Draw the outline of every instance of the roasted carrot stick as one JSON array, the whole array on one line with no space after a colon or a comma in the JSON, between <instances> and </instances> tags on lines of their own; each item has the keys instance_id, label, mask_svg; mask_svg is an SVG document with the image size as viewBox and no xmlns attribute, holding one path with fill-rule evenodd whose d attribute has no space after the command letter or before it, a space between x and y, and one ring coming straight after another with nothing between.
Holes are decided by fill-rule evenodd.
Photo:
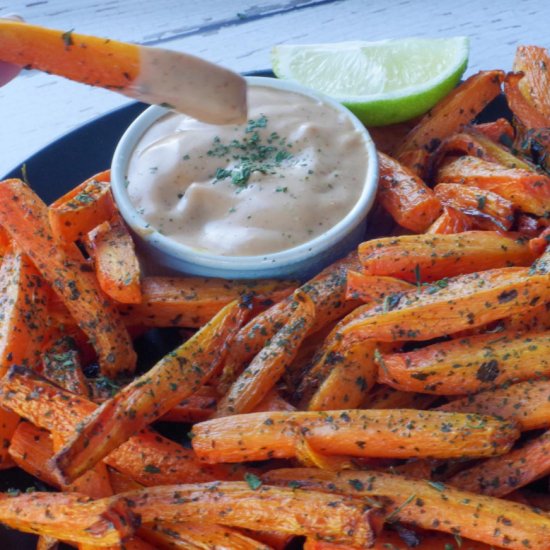
<instances>
[{"instance_id":1,"label":"roasted carrot stick","mask_svg":"<svg viewBox=\"0 0 550 550\"><path fill-rule=\"evenodd\" d=\"M216 389L212 386L203 386L196 392L183 400L169 411L162 417L162 421L190 423L198 422L210 418L215 411L219 395Z\"/></svg>"},{"instance_id":2,"label":"roasted carrot stick","mask_svg":"<svg viewBox=\"0 0 550 550\"><path fill-rule=\"evenodd\" d=\"M434 344L411 352L382 355L379 361L379 381L397 389L444 395L458 395L471 394L510 382L536 379L550 375L550 332L544 332L483 334Z\"/></svg>"},{"instance_id":3,"label":"roasted carrot stick","mask_svg":"<svg viewBox=\"0 0 550 550\"><path fill-rule=\"evenodd\" d=\"M166 547L187 550L191 548L198 550L218 549L247 550L270 550L269 546L263 544L245 535L234 529L213 524L187 523L174 523L161 522L146 526L139 529L140 536L151 543L162 548Z\"/></svg>"},{"instance_id":4,"label":"roasted carrot stick","mask_svg":"<svg viewBox=\"0 0 550 550\"><path fill-rule=\"evenodd\" d=\"M73 542L94 544L98 546L106 546L118 544L132 533L138 522L124 499L103 499L94 501L85 496L74 493L44 493L37 492L11 497L3 493L0 497L0 522L13 528L26 532L50 536Z\"/></svg>"},{"instance_id":5,"label":"roasted carrot stick","mask_svg":"<svg viewBox=\"0 0 550 550\"><path fill-rule=\"evenodd\" d=\"M280 396L276 389L272 389L262 400L259 404L255 407L254 412L281 411L293 411L297 409L294 406Z\"/></svg>"},{"instance_id":6,"label":"roasted carrot stick","mask_svg":"<svg viewBox=\"0 0 550 550\"><path fill-rule=\"evenodd\" d=\"M254 413L214 419L194 425L192 443L195 451L199 457L210 463L261 460L268 458L286 458L295 456L296 442L304 437L315 451L325 454L334 454L361 457L401 458L428 457L446 458L470 456L490 456L506 452L520 433L514 424L483 416L397 409L393 410L349 410L314 412L280 412Z\"/></svg>"},{"instance_id":7,"label":"roasted carrot stick","mask_svg":"<svg viewBox=\"0 0 550 550\"><path fill-rule=\"evenodd\" d=\"M149 430L143 430L110 454L105 460L106 464L120 471L143 485L151 485L190 482L210 481L216 479L242 479L243 470L235 466L226 467L222 465L213 468L200 463L192 451ZM48 430L62 442L72 435L79 424L97 409L97 405L85 399L53 386L37 375L20 367L12 367L9 373L0 382L0 404L13 410L37 426Z\"/></svg>"},{"instance_id":8,"label":"roasted carrot stick","mask_svg":"<svg viewBox=\"0 0 550 550\"><path fill-rule=\"evenodd\" d=\"M114 203L110 188L110 169L91 177L52 203L48 210L50 224L55 238L62 242L71 243L86 236L93 228L110 219L116 211L116 207Z\"/></svg>"},{"instance_id":9,"label":"roasted carrot stick","mask_svg":"<svg viewBox=\"0 0 550 550\"><path fill-rule=\"evenodd\" d=\"M417 125L409 133L398 151L398 158L403 157L408 152L416 150L433 151L443 139L458 131L471 121L482 109L500 93L500 87L505 74L501 71L482 71L467 79L423 117Z\"/></svg>"},{"instance_id":10,"label":"roasted carrot stick","mask_svg":"<svg viewBox=\"0 0 550 550\"><path fill-rule=\"evenodd\" d=\"M83 373L79 353L74 339L68 336L65 336L58 339L42 353L42 375L56 384L69 391L78 395L89 397L91 393L86 379Z\"/></svg>"},{"instance_id":11,"label":"roasted carrot stick","mask_svg":"<svg viewBox=\"0 0 550 550\"><path fill-rule=\"evenodd\" d=\"M19 180L11 179L0 183L0 222L18 244L25 251L46 280L61 298L82 330L86 333L97 351L103 372L111 376L125 372L130 372L134 370L136 356L126 329L112 303L105 299L95 280L88 271L88 266L68 255L57 245L48 222L48 208L26 184Z\"/></svg>"},{"instance_id":12,"label":"roasted carrot stick","mask_svg":"<svg viewBox=\"0 0 550 550\"><path fill-rule=\"evenodd\" d=\"M167 355L146 373L121 390L112 398L101 405L63 449L56 455L55 464L61 475L68 481L75 479L141 429L161 417L186 397L192 394L211 377L215 374L236 331L240 328L247 313L247 309L237 302L232 302L226 306L206 325L190 339Z\"/></svg>"},{"instance_id":13,"label":"roasted carrot stick","mask_svg":"<svg viewBox=\"0 0 550 550\"><path fill-rule=\"evenodd\" d=\"M513 65L514 71L523 73L523 77L519 82L519 88L522 94L526 99L530 103L545 117L550 125L550 77L547 70L550 66L550 58L546 49L542 47L527 45L521 45L517 47Z\"/></svg>"},{"instance_id":14,"label":"roasted carrot stick","mask_svg":"<svg viewBox=\"0 0 550 550\"><path fill-rule=\"evenodd\" d=\"M480 463L455 475L448 480L449 484L458 487L463 490L500 497L528 484L550 473L550 431L546 431L540 436L530 441L520 448L513 450L504 456L494 458Z\"/></svg>"},{"instance_id":15,"label":"roasted carrot stick","mask_svg":"<svg viewBox=\"0 0 550 550\"><path fill-rule=\"evenodd\" d=\"M12 412L1 407L0 408L0 470L6 469L13 466L13 462L10 457L9 452L9 448L10 442L20 422L20 417Z\"/></svg>"},{"instance_id":16,"label":"roasted carrot stick","mask_svg":"<svg viewBox=\"0 0 550 550\"><path fill-rule=\"evenodd\" d=\"M378 200L400 226L415 232L424 232L439 215L441 210L441 205L431 189L411 170L394 159L379 152L379 181Z\"/></svg>"},{"instance_id":17,"label":"roasted carrot stick","mask_svg":"<svg viewBox=\"0 0 550 550\"><path fill-rule=\"evenodd\" d=\"M346 292L346 298L358 300L365 302L381 302L396 293L412 289L412 286L398 278L375 275L368 275L350 270L347 275Z\"/></svg>"},{"instance_id":18,"label":"roasted carrot stick","mask_svg":"<svg viewBox=\"0 0 550 550\"><path fill-rule=\"evenodd\" d=\"M513 265L528 266L536 259L526 241L519 241L492 231L469 231L463 233L447 235L409 235L398 237L389 237L367 241L359 245L359 255L365 274L397 277L412 282L428 282L458 275Z\"/></svg>"},{"instance_id":19,"label":"roasted carrot stick","mask_svg":"<svg viewBox=\"0 0 550 550\"><path fill-rule=\"evenodd\" d=\"M486 544L455 536L445 534L429 532L414 532L412 542L418 542L417 548L421 550L496 550L495 548ZM371 550L407 550L411 547L405 541L397 532L385 530L378 535ZM323 542L308 538L304 546L304 550L358 550L352 547Z\"/></svg>"},{"instance_id":20,"label":"roasted carrot stick","mask_svg":"<svg viewBox=\"0 0 550 550\"><path fill-rule=\"evenodd\" d=\"M232 385L225 396L219 402L215 416L220 417L232 414L240 414L253 411L260 402L275 385L284 373L295 357L299 347L315 321L315 305L309 296L301 291L297 291L294 296L294 310L290 318L283 328L279 331L245 369Z\"/></svg>"},{"instance_id":21,"label":"roasted carrot stick","mask_svg":"<svg viewBox=\"0 0 550 550\"><path fill-rule=\"evenodd\" d=\"M514 139L515 133L513 126L506 118L501 117L494 121L474 125L473 129L481 133L495 143L512 143Z\"/></svg>"},{"instance_id":22,"label":"roasted carrot stick","mask_svg":"<svg viewBox=\"0 0 550 550\"><path fill-rule=\"evenodd\" d=\"M380 384L375 386L372 392L367 395L361 404L361 408L376 409L412 409L423 410L429 407L438 397L433 395L402 391Z\"/></svg>"},{"instance_id":23,"label":"roasted carrot stick","mask_svg":"<svg viewBox=\"0 0 550 550\"><path fill-rule=\"evenodd\" d=\"M0 376L5 373L10 364L25 364L35 368L40 362L40 354L48 329L50 319L47 309L47 302L48 294L43 281L33 265L26 256L17 250L11 249L4 255L0 269L0 335Z\"/></svg>"},{"instance_id":24,"label":"roasted carrot stick","mask_svg":"<svg viewBox=\"0 0 550 550\"><path fill-rule=\"evenodd\" d=\"M550 380L535 380L522 382L483 392L460 399L455 400L439 407L438 410L450 412L458 412L490 415L517 422L521 430L528 430L550 428Z\"/></svg>"},{"instance_id":25,"label":"roasted carrot stick","mask_svg":"<svg viewBox=\"0 0 550 550\"><path fill-rule=\"evenodd\" d=\"M104 222L92 230L88 235L89 248L94 261L97 279L102 290L116 302L128 304L138 304L142 303L141 280L141 271L138 259L135 252L135 247L131 235L118 213L107 222Z\"/></svg>"},{"instance_id":26,"label":"roasted carrot stick","mask_svg":"<svg viewBox=\"0 0 550 550\"><path fill-rule=\"evenodd\" d=\"M509 201L516 207L524 212L542 216L548 211L550 202L550 177L536 172L518 168L510 168L470 156L463 156L446 165L439 170L437 178L439 182L452 183L460 183L473 186L496 193Z\"/></svg>"},{"instance_id":27,"label":"roasted carrot stick","mask_svg":"<svg viewBox=\"0 0 550 550\"><path fill-rule=\"evenodd\" d=\"M504 83L504 90L508 104L518 122L527 130L535 130L547 128L550 124L549 119L534 106L523 94L520 88L520 82L524 79L524 74L520 73L509 73L506 77Z\"/></svg>"},{"instance_id":28,"label":"roasted carrot stick","mask_svg":"<svg viewBox=\"0 0 550 550\"><path fill-rule=\"evenodd\" d=\"M457 208L467 215L471 217L475 227L479 229L508 231L514 221L514 208L511 202L495 193L472 186L466 186L459 184L445 183L441 183L436 186L434 190L443 205Z\"/></svg>"},{"instance_id":29,"label":"roasted carrot stick","mask_svg":"<svg viewBox=\"0 0 550 550\"><path fill-rule=\"evenodd\" d=\"M377 306L364 312L362 316L352 321L341 329L344 339L355 341L372 338L380 341L419 340L426 340L465 329L477 327L550 300L550 282L547 276L542 274L530 275L528 268L502 268L448 279L445 286L437 285L422 286L419 290L405 292L389 306Z\"/></svg>"},{"instance_id":30,"label":"roasted carrot stick","mask_svg":"<svg viewBox=\"0 0 550 550\"><path fill-rule=\"evenodd\" d=\"M459 210L448 206L443 206L443 212L425 232L429 234L448 234L459 233L473 229L474 222L470 217Z\"/></svg>"},{"instance_id":31,"label":"roasted carrot stick","mask_svg":"<svg viewBox=\"0 0 550 550\"><path fill-rule=\"evenodd\" d=\"M379 522L376 512L357 499L313 491L307 491L262 485L258 477L247 482L218 482L203 484L155 487L119 495L129 502L134 512L140 515L143 524L161 521L178 522L222 523L226 526L276 531L296 535L314 536L320 539L369 547L373 543Z\"/></svg>"},{"instance_id":32,"label":"roasted carrot stick","mask_svg":"<svg viewBox=\"0 0 550 550\"><path fill-rule=\"evenodd\" d=\"M239 331L232 346L231 353L225 364L219 387L220 391L224 393L251 359L259 353L270 338L283 327L292 313L291 308L292 299L290 297L256 316ZM300 291L305 292L315 304L316 320L310 332L314 333L334 321L338 319L356 307L357 302L352 300L346 300L346 274L349 269L361 269L355 252L342 259L326 268L314 278L300 287Z\"/></svg>"},{"instance_id":33,"label":"roasted carrot stick","mask_svg":"<svg viewBox=\"0 0 550 550\"><path fill-rule=\"evenodd\" d=\"M295 469L274 470L263 475L262 480L267 483L348 495L379 501L387 514L386 519L408 523L427 529L435 529L495 546L519 550L527 548L547 548L550 544L550 518L536 510L520 504L459 490L437 482L413 480L391 474L369 471L353 471L331 472L319 470Z\"/></svg>"}]
</instances>

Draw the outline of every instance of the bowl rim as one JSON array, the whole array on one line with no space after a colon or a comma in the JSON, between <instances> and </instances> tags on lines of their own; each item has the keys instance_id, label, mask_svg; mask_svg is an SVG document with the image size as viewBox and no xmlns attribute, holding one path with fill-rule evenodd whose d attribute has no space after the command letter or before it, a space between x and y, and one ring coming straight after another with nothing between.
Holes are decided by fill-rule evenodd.
<instances>
[{"instance_id":1,"label":"bowl rim","mask_svg":"<svg viewBox=\"0 0 550 550\"><path fill-rule=\"evenodd\" d=\"M247 256L233 256L214 254L180 243L156 230L140 215L132 203L127 192L126 171L132 153L142 136L155 121L173 111L161 106L150 106L131 123L116 146L111 167L111 183L113 194L121 215L132 230L147 243L170 257L201 267L209 269L248 271L256 270L268 264L275 266L287 265L291 266L329 250L337 245L363 221L371 208L376 195L378 179L378 160L375 144L367 129L351 111L337 101L323 94L292 82L264 76L245 76L248 85L270 87L303 95L325 103L346 115L362 136L367 157L367 167L360 196L349 212L331 228L314 238L291 248L272 253Z\"/></svg>"}]
</instances>

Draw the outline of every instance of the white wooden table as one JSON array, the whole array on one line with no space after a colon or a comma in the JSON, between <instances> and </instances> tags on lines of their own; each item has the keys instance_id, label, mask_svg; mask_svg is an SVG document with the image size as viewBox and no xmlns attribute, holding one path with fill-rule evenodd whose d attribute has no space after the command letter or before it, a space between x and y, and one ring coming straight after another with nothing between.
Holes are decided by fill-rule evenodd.
<instances>
[{"instance_id":1,"label":"white wooden table","mask_svg":"<svg viewBox=\"0 0 550 550\"><path fill-rule=\"evenodd\" d=\"M510 69L516 45L524 43L550 46L548 23L550 19L550 3L543 0L462 0L458 2L430 0L117 0L0 0L0 14L17 12L29 22L63 30L69 30L190 52L239 71L270 68L270 48L277 43L331 42L358 39L371 40L409 36L443 36L468 35L471 39L471 55L467 75L484 68ZM129 100L116 94L88 87L33 71L27 71L0 90L0 176L22 163L27 157L66 132L108 111L126 104Z\"/></svg>"}]
</instances>

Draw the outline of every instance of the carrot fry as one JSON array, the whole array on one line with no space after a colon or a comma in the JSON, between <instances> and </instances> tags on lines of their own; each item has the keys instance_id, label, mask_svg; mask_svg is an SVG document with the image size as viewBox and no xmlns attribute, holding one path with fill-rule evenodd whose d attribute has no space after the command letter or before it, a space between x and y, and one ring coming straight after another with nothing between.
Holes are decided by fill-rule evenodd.
<instances>
[{"instance_id":1,"label":"carrot fry","mask_svg":"<svg viewBox=\"0 0 550 550\"><path fill-rule=\"evenodd\" d=\"M271 390L257 406L255 407L254 412L282 411L293 411L297 409L281 397L276 390Z\"/></svg>"},{"instance_id":2,"label":"carrot fry","mask_svg":"<svg viewBox=\"0 0 550 550\"><path fill-rule=\"evenodd\" d=\"M420 279L427 282L458 275L513 265L529 266L536 258L526 242L510 238L491 231L469 231L463 233L447 235L410 235L377 239L365 242L359 245L359 255L365 274L391 276L418 283Z\"/></svg>"},{"instance_id":3,"label":"carrot fry","mask_svg":"<svg viewBox=\"0 0 550 550\"><path fill-rule=\"evenodd\" d=\"M416 150L433 151L443 139L460 130L467 124L491 101L500 93L500 87L504 77L504 72L496 71L482 71L472 76L452 91L445 99L441 101L429 112L419 122L408 134L398 152L398 159L405 156L408 152ZM420 167L421 172L426 167Z\"/></svg>"},{"instance_id":4,"label":"carrot fry","mask_svg":"<svg viewBox=\"0 0 550 550\"><path fill-rule=\"evenodd\" d=\"M239 331L232 345L231 353L226 362L219 385L220 392L224 394L244 368L261 350L270 338L283 327L292 313L291 308L292 299L290 297L256 316ZM315 304L316 320L310 332L312 334L356 308L357 302L345 299L346 285L346 274L349 269L360 269L356 253L352 253L321 271L317 276L303 285L298 289L308 295Z\"/></svg>"},{"instance_id":5,"label":"carrot fry","mask_svg":"<svg viewBox=\"0 0 550 550\"><path fill-rule=\"evenodd\" d=\"M106 374L111 376L124 372L132 372L135 366L136 356L126 329L113 305L103 297L95 280L87 271L86 265L69 256L56 244L49 225L47 207L31 189L20 180L11 179L0 183L0 222L22 249L27 253L42 275L60 296L80 327L89 337L99 356L101 367Z\"/></svg>"},{"instance_id":6,"label":"carrot fry","mask_svg":"<svg viewBox=\"0 0 550 550\"><path fill-rule=\"evenodd\" d=\"M375 339L379 341L426 340L465 329L478 327L507 316L550 300L550 281L547 275L539 274L530 275L528 268L503 268L460 276L446 280L446 284L443 288L438 284L423 286L418 290L405 292L390 306L377 306L366 311L341 329L344 339L355 341L367 339Z\"/></svg>"},{"instance_id":7,"label":"carrot fry","mask_svg":"<svg viewBox=\"0 0 550 550\"><path fill-rule=\"evenodd\" d=\"M397 409L399 408L423 410L429 408L432 403L437 399L437 396L426 394L422 394L414 392L405 392L383 385L377 385L374 389L365 399L361 404L361 408L376 409Z\"/></svg>"},{"instance_id":8,"label":"carrot fry","mask_svg":"<svg viewBox=\"0 0 550 550\"><path fill-rule=\"evenodd\" d=\"M171 441L150 430L143 430L114 451L105 459L105 463L145 486L161 484L210 481L216 479L242 479L243 470L235 466L222 466L210 467L200 463L194 452ZM7 375L0 382L0 404L14 411L37 426L46 429L63 442L72 435L77 426L97 408L95 404L85 399L53 386L37 375L20 367L12 367Z\"/></svg>"},{"instance_id":9,"label":"carrot fry","mask_svg":"<svg viewBox=\"0 0 550 550\"><path fill-rule=\"evenodd\" d=\"M539 437L530 441L520 448L513 450L504 456L484 461L455 475L448 480L449 484L467 491L472 491L492 496L501 497L540 478L550 474L550 431L546 431Z\"/></svg>"},{"instance_id":10,"label":"carrot fry","mask_svg":"<svg viewBox=\"0 0 550 550\"><path fill-rule=\"evenodd\" d=\"M9 448L10 442L20 422L20 417L12 412L1 407L0 408L0 470L9 468L14 465L9 454Z\"/></svg>"},{"instance_id":11,"label":"carrot fry","mask_svg":"<svg viewBox=\"0 0 550 550\"><path fill-rule=\"evenodd\" d=\"M524 74L520 73L508 73L504 82L504 91L509 106L518 122L526 129L540 129L547 128L550 124L548 118L541 113L536 108L523 94L520 88L520 82L524 79Z\"/></svg>"},{"instance_id":12,"label":"carrot fry","mask_svg":"<svg viewBox=\"0 0 550 550\"><path fill-rule=\"evenodd\" d=\"M480 229L505 231L509 230L514 220L514 208L511 202L495 193L472 186L466 186L459 184L451 184L439 183L434 190L438 197L445 206L450 206L460 210L465 214L471 217L476 228Z\"/></svg>"},{"instance_id":13,"label":"carrot fry","mask_svg":"<svg viewBox=\"0 0 550 550\"><path fill-rule=\"evenodd\" d=\"M421 550L497 550L494 547L462 537L430 532L424 532L420 533L415 533L415 541L419 541L417 548ZM384 530L378 535L371 550L406 550L410 547L398 533ZM358 550L357 548L329 543L308 538L304 546L304 550Z\"/></svg>"},{"instance_id":14,"label":"carrot fry","mask_svg":"<svg viewBox=\"0 0 550 550\"><path fill-rule=\"evenodd\" d=\"M506 146L501 143L497 143L478 130L480 126L474 126L464 129L462 132L452 135L445 140L437 152L437 158L434 159L434 166L438 164L440 160L448 155L456 155L460 154L475 157L502 165L509 168L518 168L528 170L535 170L535 165L522 158L515 155ZM506 142L512 145L512 139Z\"/></svg>"},{"instance_id":15,"label":"carrot fry","mask_svg":"<svg viewBox=\"0 0 550 550\"><path fill-rule=\"evenodd\" d=\"M222 523L226 526L267 530L296 535L316 536L321 539L368 547L372 545L378 522L376 512L357 499L312 491L304 491L282 487L256 486L261 481L254 477L254 489L244 482L219 482L203 484L155 487L119 495L131 502L134 513L139 514L144 524L161 521L176 522Z\"/></svg>"},{"instance_id":16,"label":"carrot fry","mask_svg":"<svg viewBox=\"0 0 550 550\"><path fill-rule=\"evenodd\" d=\"M437 410L452 412L472 413L486 415L490 415L516 422L522 431L546 428L550 428L550 380L536 380L534 381L526 381L455 400L439 407Z\"/></svg>"},{"instance_id":17,"label":"carrot fry","mask_svg":"<svg viewBox=\"0 0 550 550\"><path fill-rule=\"evenodd\" d=\"M491 417L453 413L396 409L392 410L349 410L314 412L279 412L253 413L215 419L193 425L192 445L198 456L209 463L263 460L269 458L288 458L296 455L296 442L301 438L305 438L315 451L329 455L334 454L361 457L400 458L430 457L441 458L488 456L501 454L509 450L519 433L513 423L501 421Z\"/></svg>"},{"instance_id":18,"label":"carrot fry","mask_svg":"<svg viewBox=\"0 0 550 550\"><path fill-rule=\"evenodd\" d=\"M525 212L544 217L549 208L550 200L550 177L536 172L518 168L507 168L495 163L469 156L463 156L446 165L439 170L437 178L438 182L453 183L460 183L477 187L497 194L511 202L514 206Z\"/></svg>"},{"instance_id":19,"label":"carrot fry","mask_svg":"<svg viewBox=\"0 0 550 550\"><path fill-rule=\"evenodd\" d=\"M203 386L196 392L183 400L169 411L162 417L162 421L190 423L198 422L208 419L215 412L218 398L218 393L213 386Z\"/></svg>"},{"instance_id":20,"label":"carrot fry","mask_svg":"<svg viewBox=\"0 0 550 550\"><path fill-rule=\"evenodd\" d=\"M253 360L232 385L225 396L219 402L215 416L220 417L232 414L240 414L253 411L260 402L275 385L296 356L297 351L305 336L311 328L315 320L315 306L310 297L299 290L294 296L294 311L285 326L279 331Z\"/></svg>"},{"instance_id":21,"label":"carrot fry","mask_svg":"<svg viewBox=\"0 0 550 550\"><path fill-rule=\"evenodd\" d=\"M519 82L518 86L525 99L534 106L536 110L544 116L548 122L546 126L550 126L550 79L547 68L550 66L550 58L546 49L542 47L532 46L525 46L519 45L516 50L516 54L513 65L513 70L517 72L522 72L524 76Z\"/></svg>"},{"instance_id":22,"label":"carrot fry","mask_svg":"<svg viewBox=\"0 0 550 550\"><path fill-rule=\"evenodd\" d=\"M515 133L514 128L508 120L504 118L498 118L497 120L485 123L477 124L473 126L473 129L481 133L492 141L497 144L504 143L512 143L514 139Z\"/></svg>"},{"instance_id":23,"label":"carrot fry","mask_svg":"<svg viewBox=\"0 0 550 550\"><path fill-rule=\"evenodd\" d=\"M66 336L55 341L52 346L43 353L42 358L42 375L56 384L69 391L78 395L90 396L90 390L86 379L82 371L79 353L74 340L70 337Z\"/></svg>"},{"instance_id":24,"label":"carrot fry","mask_svg":"<svg viewBox=\"0 0 550 550\"><path fill-rule=\"evenodd\" d=\"M270 471L261 477L265 483L283 485L328 492L368 499L367 502L378 501L384 506L383 510L387 513L386 520L403 522L427 529L434 529L490 545L518 550L547 548L550 544L550 518L536 510L520 504L459 490L437 482L413 480L391 474L369 471L352 471L332 472L310 469L285 469Z\"/></svg>"},{"instance_id":25,"label":"carrot fry","mask_svg":"<svg viewBox=\"0 0 550 550\"><path fill-rule=\"evenodd\" d=\"M546 330L550 329L550 302L543 303L533 308L520 311L506 318L501 321L504 329L520 331L541 330Z\"/></svg>"},{"instance_id":26,"label":"carrot fry","mask_svg":"<svg viewBox=\"0 0 550 550\"><path fill-rule=\"evenodd\" d=\"M94 260L97 279L102 290L116 302L128 304L139 304L143 301L140 282L141 272L139 263L132 238L127 228L119 215L115 215L109 222L104 222L92 230L88 235L91 255Z\"/></svg>"},{"instance_id":27,"label":"carrot fry","mask_svg":"<svg viewBox=\"0 0 550 550\"><path fill-rule=\"evenodd\" d=\"M185 550L191 548L195 550L223 549L242 550L270 550L270 547L244 535L237 530L213 524L206 525L197 523L170 523L160 522L149 526L145 526L139 529L139 535L157 547L179 548Z\"/></svg>"},{"instance_id":28,"label":"carrot fry","mask_svg":"<svg viewBox=\"0 0 550 550\"><path fill-rule=\"evenodd\" d=\"M379 168L380 172L379 181L378 200L400 226L415 232L424 232L439 215L441 210L441 205L439 201L434 195L432 190L411 170L389 156L379 153Z\"/></svg>"},{"instance_id":29,"label":"carrot fry","mask_svg":"<svg viewBox=\"0 0 550 550\"><path fill-rule=\"evenodd\" d=\"M54 454L53 445L48 431L37 427L29 422L23 422L19 424L12 437L9 448L9 454L17 466L31 475L53 487L57 488L61 488L60 483L47 466L47 463Z\"/></svg>"},{"instance_id":30,"label":"carrot fry","mask_svg":"<svg viewBox=\"0 0 550 550\"><path fill-rule=\"evenodd\" d=\"M5 494L0 495L0 522L13 528L26 532L49 536L69 541L93 544L100 546L108 546L119 543L131 534L137 522L135 517L124 499L105 499L93 501L87 497L76 493L44 493L36 492L12 497Z\"/></svg>"},{"instance_id":31,"label":"carrot fry","mask_svg":"<svg viewBox=\"0 0 550 550\"><path fill-rule=\"evenodd\" d=\"M63 479L70 481L80 476L92 466L143 428L169 411L183 399L193 393L216 373L234 333L239 329L247 312L241 304L233 302L226 306L204 327L191 338L165 357L146 373L118 392L113 398L104 402L96 412L88 418L86 422L64 448L59 451L55 458L55 467L59 472Z\"/></svg>"},{"instance_id":32,"label":"carrot fry","mask_svg":"<svg viewBox=\"0 0 550 550\"><path fill-rule=\"evenodd\" d=\"M0 271L0 376L5 373L10 364L21 364L33 367L38 366L42 349L49 323L49 316L47 310L47 291L42 279L28 258L17 250L9 250L3 258Z\"/></svg>"},{"instance_id":33,"label":"carrot fry","mask_svg":"<svg viewBox=\"0 0 550 550\"><path fill-rule=\"evenodd\" d=\"M363 302L381 302L396 293L403 291L410 290L413 286L397 278L377 275L367 275L351 270L347 273L346 296L349 299L359 300ZM378 239L371 242L378 242Z\"/></svg>"},{"instance_id":34,"label":"carrot fry","mask_svg":"<svg viewBox=\"0 0 550 550\"><path fill-rule=\"evenodd\" d=\"M425 232L429 234L449 234L465 232L473 229L473 221L470 217L459 210L448 206L443 206L443 212Z\"/></svg>"},{"instance_id":35,"label":"carrot fry","mask_svg":"<svg viewBox=\"0 0 550 550\"><path fill-rule=\"evenodd\" d=\"M53 234L60 242L71 243L86 236L93 228L110 219L116 211L116 207L114 203L110 188L110 169L88 179L52 203L48 210L49 220Z\"/></svg>"},{"instance_id":36,"label":"carrot fry","mask_svg":"<svg viewBox=\"0 0 550 550\"><path fill-rule=\"evenodd\" d=\"M550 375L550 332L509 333L485 334L438 343L411 352L382 355L379 361L379 381L400 390L447 395L460 395L476 393L510 382L536 379Z\"/></svg>"}]
</instances>

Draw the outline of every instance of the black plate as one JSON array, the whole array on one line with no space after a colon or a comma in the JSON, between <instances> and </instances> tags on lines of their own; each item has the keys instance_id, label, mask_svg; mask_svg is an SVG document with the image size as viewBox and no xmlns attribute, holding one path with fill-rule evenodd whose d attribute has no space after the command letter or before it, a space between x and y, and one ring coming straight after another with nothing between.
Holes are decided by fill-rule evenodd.
<instances>
[{"instance_id":1,"label":"black plate","mask_svg":"<svg viewBox=\"0 0 550 550\"><path fill-rule=\"evenodd\" d=\"M23 177L22 166L26 165L26 176L32 187L48 204L92 175L106 169L110 166L113 153L117 143L128 126L148 105L140 103L133 103L127 106L108 113L76 129L50 144L29 158L21 165L15 168L1 179ZM171 350L176 345L172 335L157 331L148 337L141 347L142 353L138 354L142 369L154 363L156 358ZM11 489L25 490L30 487L41 489L43 485L37 484L35 479L16 468L0 472L0 491ZM0 549L35 550L37 537L6 529L0 525ZM503 95L491 103L478 118L479 122L490 121L502 116L511 118ZM274 76L271 71L266 70L249 73L254 76Z\"/></svg>"}]
</instances>

